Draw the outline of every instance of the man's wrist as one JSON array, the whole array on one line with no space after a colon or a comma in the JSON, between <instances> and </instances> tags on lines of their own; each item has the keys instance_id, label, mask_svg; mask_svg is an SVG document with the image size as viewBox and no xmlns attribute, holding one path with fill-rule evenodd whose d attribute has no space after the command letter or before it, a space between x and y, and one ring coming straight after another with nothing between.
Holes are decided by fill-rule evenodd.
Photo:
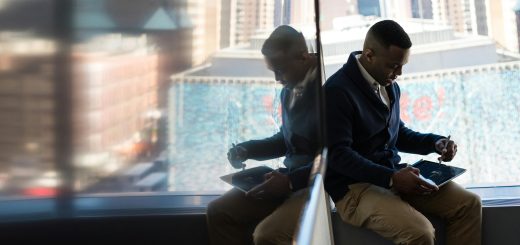
<instances>
[{"instance_id":1,"label":"man's wrist","mask_svg":"<svg viewBox=\"0 0 520 245\"><path fill-rule=\"evenodd\" d=\"M239 160L244 161L248 160L248 158L249 152L247 148L241 145L237 145L237 147L239 147L241 152L240 155L241 159Z\"/></svg>"},{"instance_id":2,"label":"man's wrist","mask_svg":"<svg viewBox=\"0 0 520 245\"><path fill-rule=\"evenodd\" d=\"M441 149L437 148L440 147L443 140L448 139L445 137L441 137L440 139L436 140L434 144L434 148L436 152L436 153L441 154L442 154L442 147Z\"/></svg>"},{"instance_id":3,"label":"man's wrist","mask_svg":"<svg viewBox=\"0 0 520 245\"><path fill-rule=\"evenodd\" d=\"M389 182L389 188L392 188L394 183L394 180L393 179L397 172L398 171L394 171L390 176L389 180L388 184Z\"/></svg>"}]
</instances>

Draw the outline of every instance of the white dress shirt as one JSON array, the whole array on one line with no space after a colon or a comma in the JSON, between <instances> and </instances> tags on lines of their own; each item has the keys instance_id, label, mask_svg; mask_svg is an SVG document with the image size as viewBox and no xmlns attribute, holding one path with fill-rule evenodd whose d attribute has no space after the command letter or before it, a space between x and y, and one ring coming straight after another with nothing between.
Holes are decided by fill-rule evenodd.
<instances>
[{"instance_id":1,"label":"white dress shirt","mask_svg":"<svg viewBox=\"0 0 520 245\"><path fill-rule=\"evenodd\" d=\"M369 84L373 90L376 94L387 107L388 109L390 104L390 100L388 95L386 89L377 82L366 70L362 65L359 60L361 56L361 54L357 54L359 55L356 55L356 61L363 77Z\"/></svg>"}]
</instances>

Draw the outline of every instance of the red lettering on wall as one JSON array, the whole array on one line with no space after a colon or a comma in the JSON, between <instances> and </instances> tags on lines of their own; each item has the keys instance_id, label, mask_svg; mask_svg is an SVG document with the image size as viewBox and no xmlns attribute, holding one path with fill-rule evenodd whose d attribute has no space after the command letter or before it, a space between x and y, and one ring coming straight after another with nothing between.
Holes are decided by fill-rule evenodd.
<instances>
[{"instance_id":1,"label":"red lettering on wall","mask_svg":"<svg viewBox=\"0 0 520 245\"><path fill-rule=\"evenodd\" d=\"M273 97L267 95L263 97L262 100L263 105L267 113L271 114L273 110Z\"/></svg>"},{"instance_id":2,"label":"red lettering on wall","mask_svg":"<svg viewBox=\"0 0 520 245\"><path fill-rule=\"evenodd\" d=\"M432 99L427 96L423 96L414 101L413 106L413 114L417 120L422 121L431 119L432 103Z\"/></svg>"},{"instance_id":3,"label":"red lettering on wall","mask_svg":"<svg viewBox=\"0 0 520 245\"><path fill-rule=\"evenodd\" d=\"M274 100L273 96L272 96L267 95L262 98L262 102L265 109L268 114L274 116L273 109L274 111L273 104L273 100ZM276 109L278 120L282 120L282 115L281 117L282 112L281 109L281 105L279 105ZM269 116L268 123L272 125L275 124L274 118L270 117Z\"/></svg>"},{"instance_id":4,"label":"red lettering on wall","mask_svg":"<svg viewBox=\"0 0 520 245\"><path fill-rule=\"evenodd\" d=\"M408 113L409 102L409 98L408 93L404 92L401 94L400 101L400 109L401 107L400 113L400 117L403 122L408 123L410 122L410 117Z\"/></svg>"},{"instance_id":5,"label":"red lettering on wall","mask_svg":"<svg viewBox=\"0 0 520 245\"><path fill-rule=\"evenodd\" d=\"M443 105L443 103L445 99L445 89L441 87L437 91L438 108L439 109L441 109Z\"/></svg>"}]
</instances>

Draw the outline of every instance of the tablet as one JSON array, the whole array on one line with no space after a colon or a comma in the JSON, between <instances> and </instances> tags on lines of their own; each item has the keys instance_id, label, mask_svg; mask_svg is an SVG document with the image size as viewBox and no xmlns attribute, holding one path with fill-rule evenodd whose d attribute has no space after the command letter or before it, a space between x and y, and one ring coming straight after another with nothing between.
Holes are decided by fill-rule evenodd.
<instances>
[{"instance_id":1,"label":"tablet","mask_svg":"<svg viewBox=\"0 0 520 245\"><path fill-rule=\"evenodd\" d=\"M272 168L265 166L258 166L235 173L222 176L220 178L227 183L232 185L238 189L242 190L242 191L246 192L250 190L254 187L264 182L264 174L274 171Z\"/></svg>"},{"instance_id":2,"label":"tablet","mask_svg":"<svg viewBox=\"0 0 520 245\"><path fill-rule=\"evenodd\" d=\"M467 170L462 168L461 168L438 163L424 160L422 159L412 165L414 167L419 169L421 174L423 177L432 181L439 187L440 187L463 173Z\"/></svg>"}]
</instances>

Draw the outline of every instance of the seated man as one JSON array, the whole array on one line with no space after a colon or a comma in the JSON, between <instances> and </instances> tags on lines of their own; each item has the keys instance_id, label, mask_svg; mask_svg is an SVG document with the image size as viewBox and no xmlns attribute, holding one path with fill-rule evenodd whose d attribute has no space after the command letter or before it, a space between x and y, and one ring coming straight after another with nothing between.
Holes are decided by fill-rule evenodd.
<instances>
[{"instance_id":1,"label":"seated man","mask_svg":"<svg viewBox=\"0 0 520 245\"><path fill-rule=\"evenodd\" d=\"M325 180L325 187L335 203L338 213L344 222L360 227L368 228L397 244L434 244L434 227L422 213L434 214L441 217L447 225L447 244L469 244L476 245L481 243L481 203L478 196L451 182L440 188L419 178L419 169L400 163L399 151L424 155L436 152L441 154L440 158L446 161L452 160L456 153L457 147L453 141L439 135L417 133L406 127L400 119L400 88L394 81L402 72L402 67L407 63L412 42L406 32L395 21L385 20L372 25L367 34L362 51L353 52L344 66L329 78L324 86L326 99L327 127L327 144L329 148L327 176Z\"/></svg>"},{"instance_id":2,"label":"seated man","mask_svg":"<svg viewBox=\"0 0 520 245\"><path fill-rule=\"evenodd\" d=\"M303 35L287 25L276 28L263 45L262 50L268 68L274 72L276 80L281 82L283 86L281 93L282 117L282 125L279 132L271 137L261 140L253 140L241 143L229 150L228 159L235 168L241 168L245 159L265 160L285 156L284 164L286 167L266 174L264 182L245 193L237 189L232 189L216 200L210 203L207 210L207 220L211 244L251 244L253 239L255 244L290 244L305 200L304 189L307 185L312 163L320 147L317 140L318 126L318 95L321 85L317 75L317 56L308 53L306 43Z\"/></svg>"}]
</instances>

